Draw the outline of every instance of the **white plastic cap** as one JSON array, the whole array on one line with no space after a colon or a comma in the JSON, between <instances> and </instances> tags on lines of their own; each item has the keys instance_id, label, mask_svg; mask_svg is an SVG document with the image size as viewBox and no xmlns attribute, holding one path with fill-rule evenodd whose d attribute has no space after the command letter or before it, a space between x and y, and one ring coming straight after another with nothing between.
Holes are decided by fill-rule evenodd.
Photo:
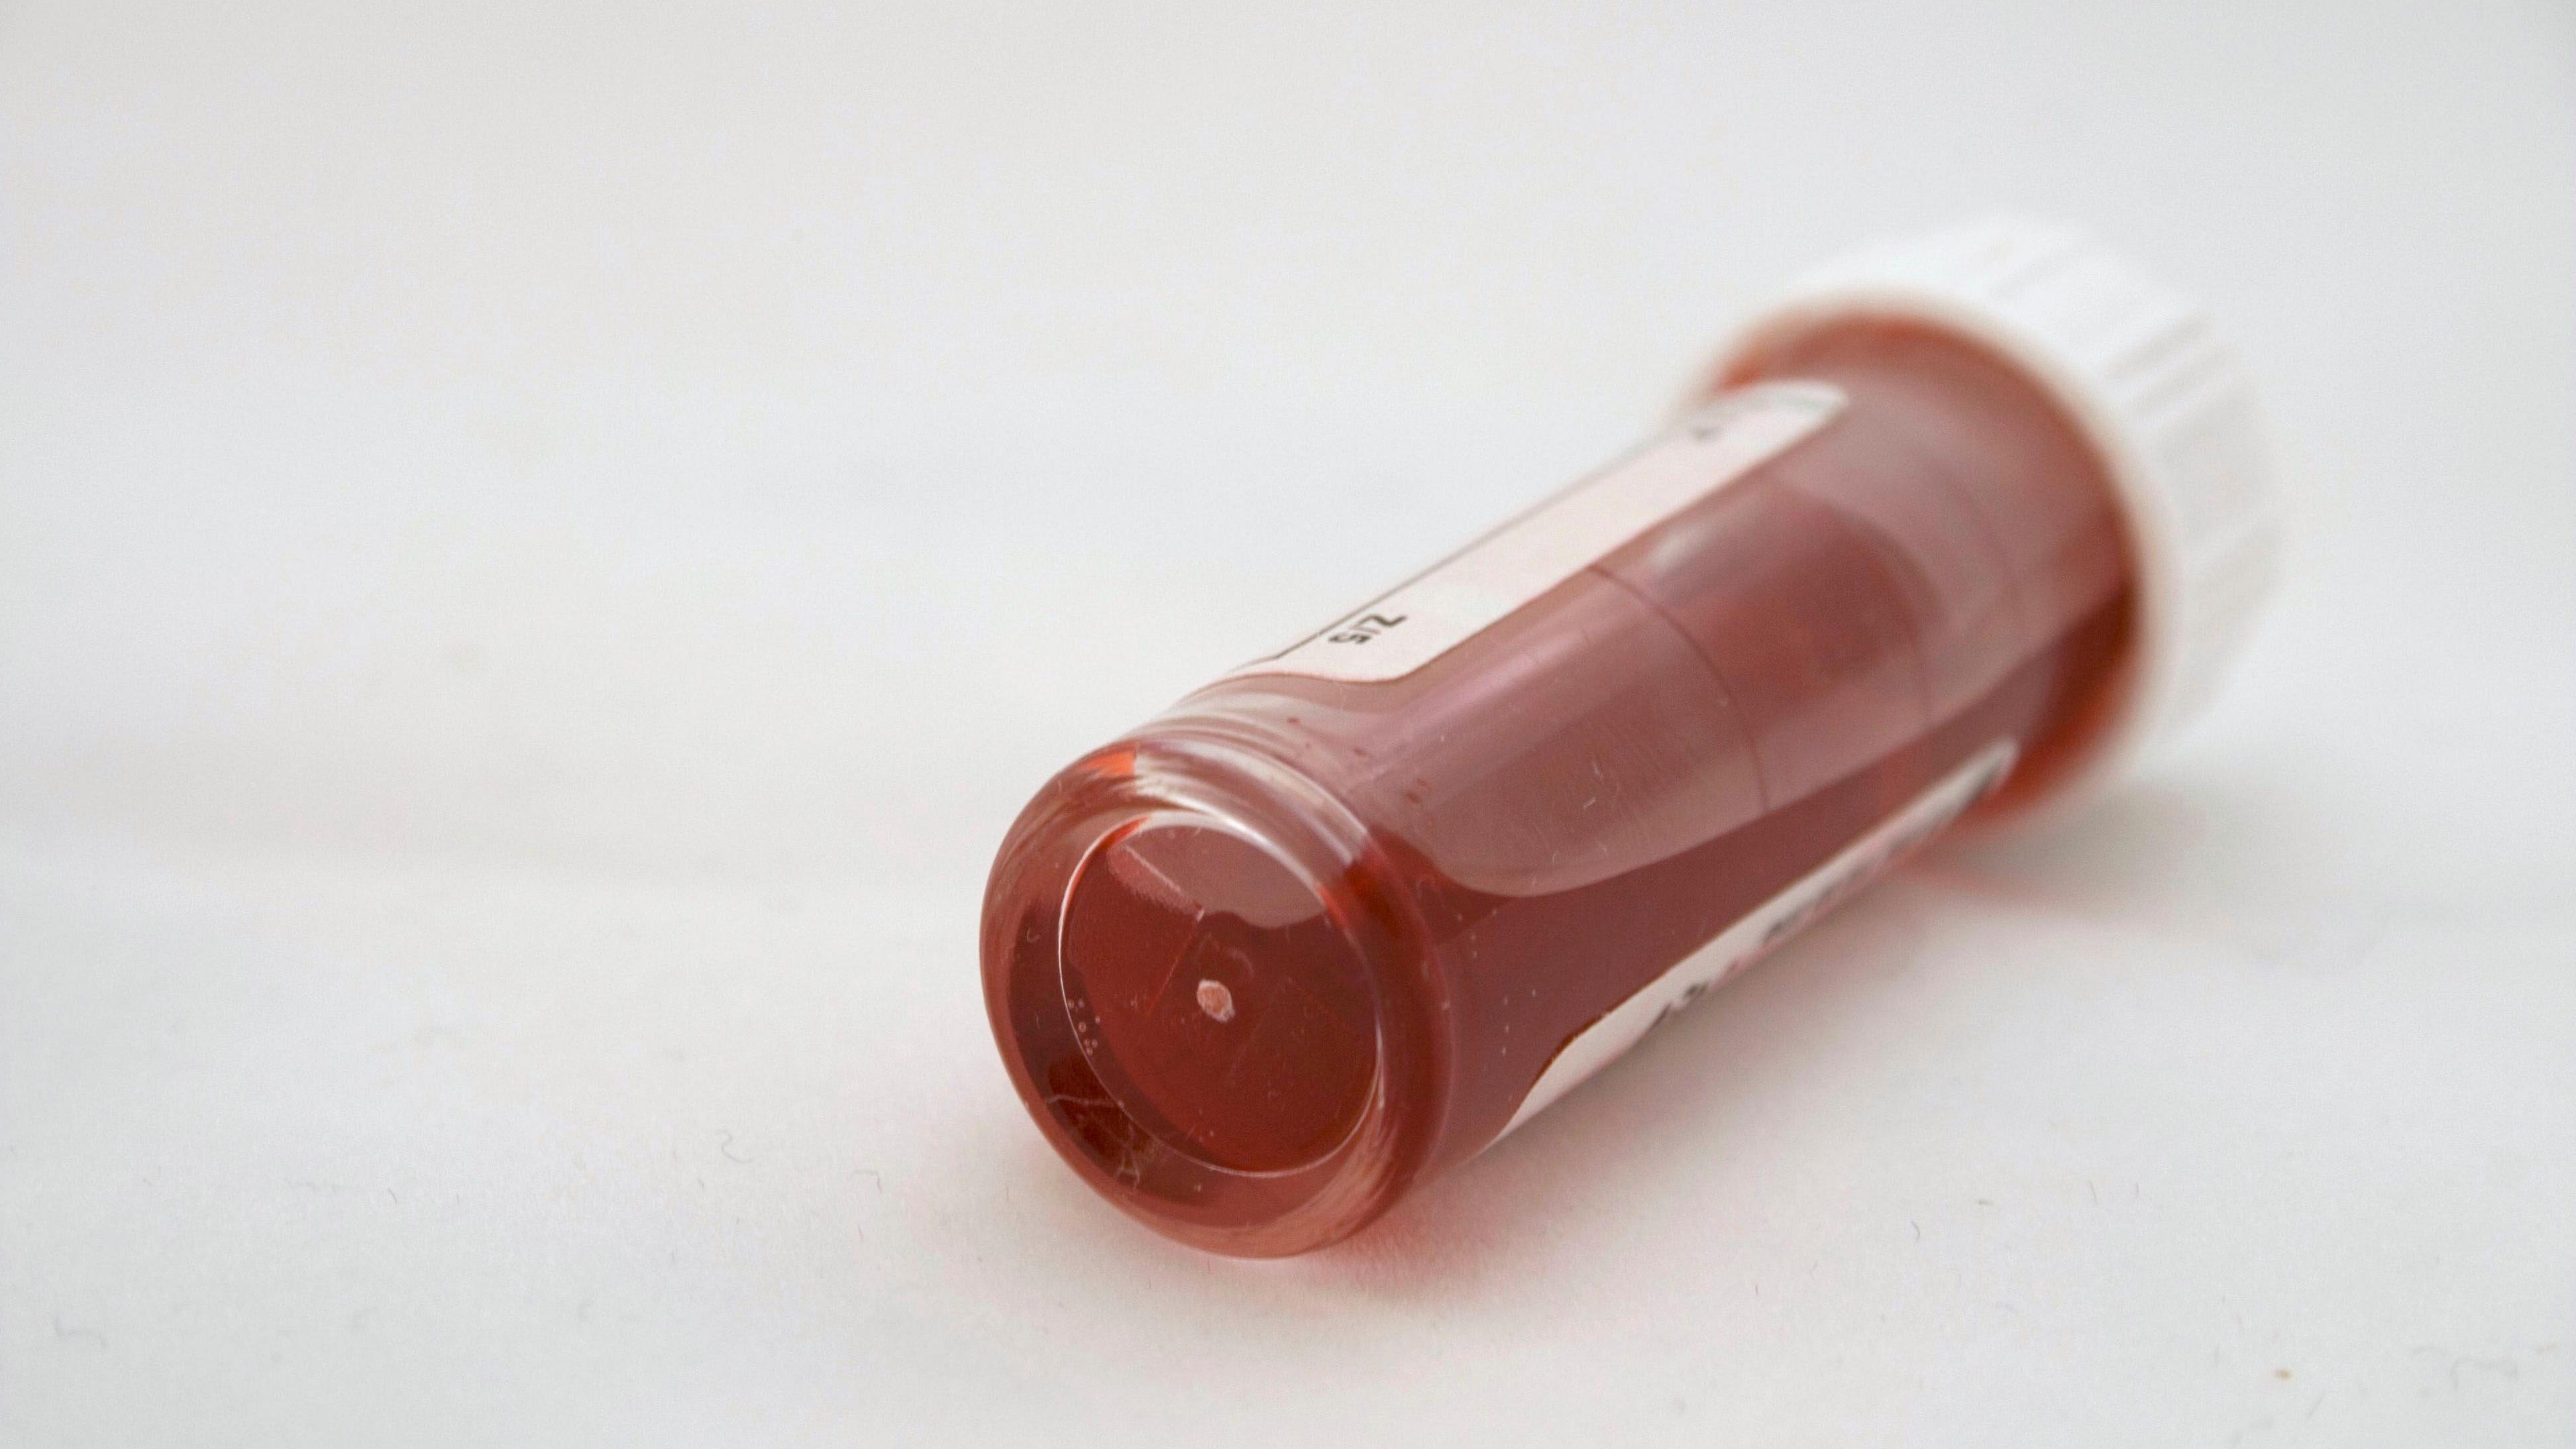
<instances>
[{"instance_id":1,"label":"white plastic cap","mask_svg":"<svg viewBox=\"0 0 2576 1449\"><path fill-rule=\"evenodd\" d=\"M1998 218L1870 247L1836 260L1800 279L1722 350L1714 376L1723 379L1741 360L1818 326L1858 315L1919 321L1953 331L1996 350L2045 388L2093 441L2125 506L2139 598L2138 667L2116 718L2053 794L2064 799L2121 768L2141 745L2181 724L2207 702L2245 639L2276 574L2279 529L2249 380L2201 310L2074 229L2045 222Z\"/></svg>"}]
</instances>

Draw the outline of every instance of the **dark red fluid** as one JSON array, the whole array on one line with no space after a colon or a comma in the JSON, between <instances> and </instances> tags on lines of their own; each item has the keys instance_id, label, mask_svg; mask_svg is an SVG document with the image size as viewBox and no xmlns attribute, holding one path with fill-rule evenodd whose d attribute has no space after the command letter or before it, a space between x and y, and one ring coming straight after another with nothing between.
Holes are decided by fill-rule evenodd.
<instances>
[{"instance_id":1,"label":"dark red fluid","mask_svg":"<svg viewBox=\"0 0 2576 1449\"><path fill-rule=\"evenodd\" d=\"M2109 717L2126 685L2134 591L2117 507L2099 459L2041 390L1978 346L1917 324L1844 320L1751 356L1724 383L1793 378L1836 385L1848 401L1834 421L1406 676L1374 684L1262 673L1220 680L1057 776L1021 815L993 869L982 944L988 1008L1016 1084L1052 1143L1099 1191L1160 1231L1220 1252L1271 1256L1310 1249L1357 1230L1424 1177L1474 1155L1504 1130L1552 1057L1584 1028L1999 740L2017 745L2020 763L1985 812L2041 795Z\"/></svg>"}]
</instances>

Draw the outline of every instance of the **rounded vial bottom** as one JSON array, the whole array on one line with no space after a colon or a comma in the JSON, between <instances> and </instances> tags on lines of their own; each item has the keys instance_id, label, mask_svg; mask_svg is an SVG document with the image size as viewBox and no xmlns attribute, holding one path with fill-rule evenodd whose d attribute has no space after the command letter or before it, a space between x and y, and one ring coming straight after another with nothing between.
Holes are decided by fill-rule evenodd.
<instances>
[{"instance_id":1,"label":"rounded vial bottom","mask_svg":"<svg viewBox=\"0 0 2576 1449\"><path fill-rule=\"evenodd\" d=\"M1230 1172L1277 1173L1312 1165L1349 1138L1369 1101L1376 1068L1375 1016L1358 953L1330 916L1326 901L1284 862L1241 833L1183 815L1161 815L1112 832L1077 868L1063 908L1059 955L1064 1004L1077 1044L1107 1093L1138 1126L1171 1149Z\"/></svg>"}]
</instances>

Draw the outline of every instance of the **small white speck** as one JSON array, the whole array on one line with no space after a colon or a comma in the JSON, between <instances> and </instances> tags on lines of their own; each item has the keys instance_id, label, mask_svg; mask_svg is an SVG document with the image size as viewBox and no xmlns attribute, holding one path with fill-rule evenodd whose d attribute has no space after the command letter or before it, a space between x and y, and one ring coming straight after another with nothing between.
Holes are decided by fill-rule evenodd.
<instances>
[{"instance_id":1,"label":"small white speck","mask_svg":"<svg viewBox=\"0 0 2576 1449\"><path fill-rule=\"evenodd\" d=\"M1224 984L1213 979L1202 979L1196 987L1195 998L1202 1011L1216 1022L1223 1023L1230 1021L1236 1013L1231 991Z\"/></svg>"}]
</instances>

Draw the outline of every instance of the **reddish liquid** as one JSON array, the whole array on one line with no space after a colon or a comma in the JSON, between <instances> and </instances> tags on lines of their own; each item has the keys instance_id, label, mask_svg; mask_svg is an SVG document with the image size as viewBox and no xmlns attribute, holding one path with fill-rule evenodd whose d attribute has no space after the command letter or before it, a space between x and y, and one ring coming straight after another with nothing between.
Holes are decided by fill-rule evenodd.
<instances>
[{"instance_id":1,"label":"reddish liquid","mask_svg":"<svg viewBox=\"0 0 2576 1449\"><path fill-rule=\"evenodd\" d=\"M2117 509L2095 455L2040 391L1975 347L1916 325L1844 323L1751 360L1730 383L1780 377L1831 383L1848 399L1834 421L1407 675L1375 684L1267 674L1221 680L1063 773L1029 806L996 861L983 940L988 1002L1006 1061L1049 1139L1097 1188L1155 1227L1211 1249L1262 1254L1302 1251L1357 1229L1419 1180L1488 1146L1565 1043L1697 949L1999 741L2018 747L2019 765L1991 807L2038 794L2109 711L2123 685L2133 606Z\"/></svg>"}]
</instances>

